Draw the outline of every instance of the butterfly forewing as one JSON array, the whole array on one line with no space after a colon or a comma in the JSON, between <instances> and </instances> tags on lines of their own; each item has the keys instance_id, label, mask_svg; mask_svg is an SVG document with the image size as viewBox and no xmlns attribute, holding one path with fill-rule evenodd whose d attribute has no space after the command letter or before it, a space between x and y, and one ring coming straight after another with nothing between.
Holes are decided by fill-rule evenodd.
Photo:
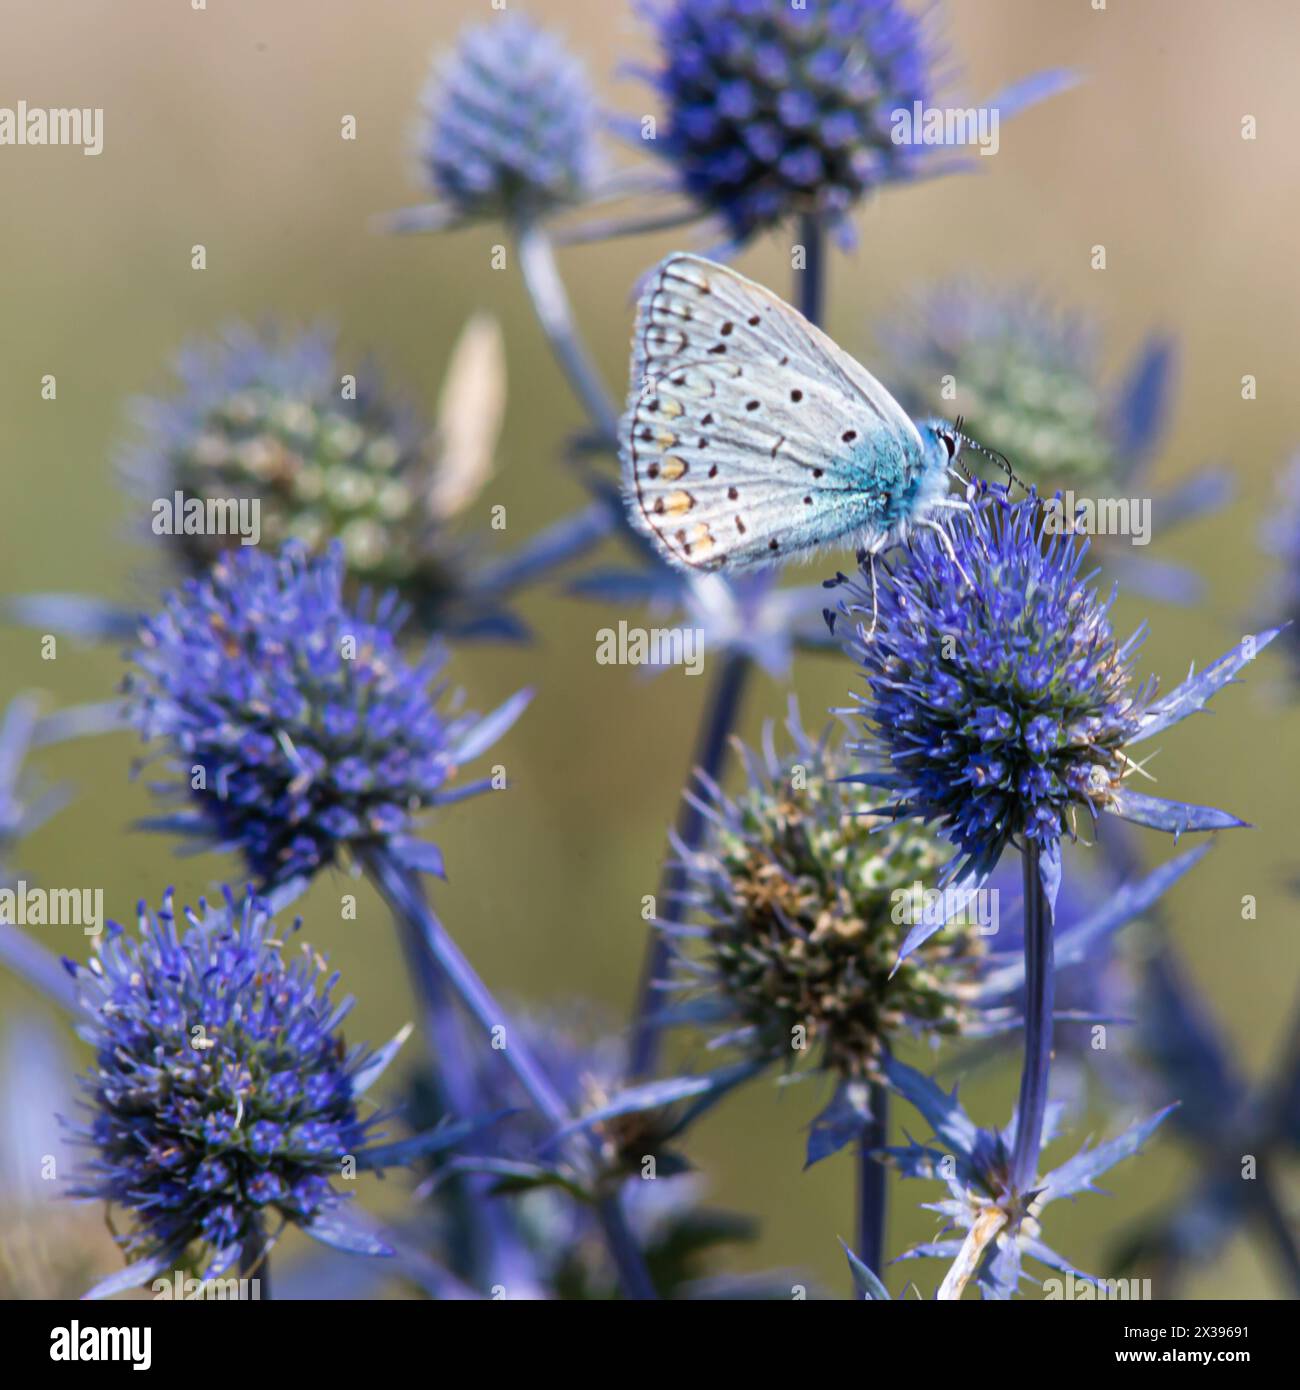
<instances>
[{"instance_id":1,"label":"butterfly forewing","mask_svg":"<svg viewBox=\"0 0 1300 1390\"><path fill-rule=\"evenodd\" d=\"M909 418L870 374L784 301L733 271L697 257L677 255L659 265L637 307L631 399L622 423L626 487L632 520L674 563L693 568L745 567L808 551L858 532L868 537L885 507L881 480L908 476L921 468L921 441Z\"/></svg>"}]
</instances>

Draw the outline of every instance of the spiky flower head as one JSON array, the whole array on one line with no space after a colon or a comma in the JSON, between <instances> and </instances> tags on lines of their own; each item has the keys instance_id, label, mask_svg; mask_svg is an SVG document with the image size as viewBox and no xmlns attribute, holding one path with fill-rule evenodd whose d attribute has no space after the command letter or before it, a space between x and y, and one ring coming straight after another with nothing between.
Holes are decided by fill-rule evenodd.
<instances>
[{"instance_id":1,"label":"spiky flower head","mask_svg":"<svg viewBox=\"0 0 1300 1390\"><path fill-rule=\"evenodd\" d=\"M808 213L838 220L866 194L884 182L911 177L925 152L920 146L891 140L891 112L931 97L933 55L919 19L897 0L812 0L798 8L783 0L677 0L654 12L664 65L654 79L668 107L668 131L661 137L687 191L705 207L722 215L738 241L793 215Z\"/></svg>"},{"instance_id":2,"label":"spiky flower head","mask_svg":"<svg viewBox=\"0 0 1300 1390\"><path fill-rule=\"evenodd\" d=\"M326 867L346 855L384 848L412 868L442 871L436 846L413 838L420 811L488 789L490 782L456 783L460 766L486 748L513 722L528 697L516 696L487 718L439 708L442 649L432 644L419 662L408 662L396 640L404 613L391 591L376 602L345 597L345 559L338 544L314 559L296 542L276 557L252 549L224 556L205 580L192 580L165 599L161 613L143 621L127 684L130 719L146 740L162 738L179 780L170 790L190 800L192 811L157 823L241 852L259 883L272 884Z\"/></svg>"},{"instance_id":3,"label":"spiky flower head","mask_svg":"<svg viewBox=\"0 0 1300 1390\"><path fill-rule=\"evenodd\" d=\"M840 780L852 766L827 733L818 742L808 738L793 712L788 725L794 748L778 756L770 727L761 755L741 746L748 783L734 798L703 778L697 793L707 812L708 832L700 851L681 855L687 876L686 899L696 909L703 929L683 939L684 977L755 1056L796 1060L807 1050L841 1079L877 1078L882 1057L911 1027L944 1034L959 1032L972 1001L966 985L973 946L969 933L933 937L899 966L899 952L914 922L917 891L932 890L949 851L923 827L865 815L861 790Z\"/></svg>"},{"instance_id":4,"label":"spiky flower head","mask_svg":"<svg viewBox=\"0 0 1300 1390\"><path fill-rule=\"evenodd\" d=\"M889 381L907 408L916 416L962 417L972 438L1010 458L1018 475L1039 486L1094 487L1116 481L1154 447L1163 428L1168 406L1168 347L1154 342L1135 363L1126 386L1113 387L1102 379L1097 325L1081 314L1064 311L1027 286L998 290L959 281L937 285L914 299L881 334L894 366Z\"/></svg>"},{"instance_id":5,"label":"spiky flower head","mask_svg":"<svg viewBox=\"0 0 1300 1390\"><path fill-rule=\"evenodd\" d=\"M351 1004L330 998L338 977L325 975L320 958L306 945L295 951L276 931L266 904L248 893L240 903L228 892L224 903L175 916L170 890L156 914L141 903L134 937L113 923L87 965L68 965L77 982L85 1035L96 1053L82 1084L93 1118L81 1135L93 1151L73 1189L74 1195L101 1199L130 1213L134 1226L119 1241L130 1260L168 1269L193 1247L201 1247L208 1277L220 1274L250 1246L259 1247L287 1222L333 1244L350 1195L332 1186L347 1156L360 1153L376 1120L360 1118L357 1100L375 1071L376 1053L345 1045L339 1027ZM135 1283L152 1276L136 1266Z\"/></svg>"},{"instance_id":6,"label":"spiky flower head","mask_svg":"<svg viewBox=\"0 0 1300 1390\"><path fill-rule=\"evenodd\" d=\"M597 171L596 106L586 73L558 37L509 12L464 32L455 50L437 65L423 96L424 121L420 139L421 160L445 222L497 217L519 223L582 201L590 191Z\"/></svg>"},{"instance_id":7,"label":"spiky flower head","mask_svg":"<svg viewBox=\"0 0 1300 1390\"><path fill-rule=\"evenodd\" d=\"M292 332L269 325L256 329L235 325L218 338L193 343L175 360L176 390L139 403L140 433L122 460L131 488L152 507L151 530L166 536L187 570L200 574L226 550L251 543L273 548L293 538L317 553L336 540L342 545L350 584L398 585L427 626L447 626L449 614L471 588L471 556L449 538L445 526L453 514L439 504L454 460L446 456L439 433L388 390L374 362L345 363L330 332L318 330Z\"/></svg>"},{"instance_id":8,"label":"spiky flower head","mask_svg":"<svg viewBox=\"0 0 1300 1390\"><path fill-rule=\"evenodd\" d=\"M874 583L866 561L839 609L857 624L848 644L868 687L855 697L872 738L858 749L868 764L860 779L891 792L890 813L933 823L961 851L945 872L987 877L1008 845L1032 842L1054 854L1062 837L1074 834L1077 814L1108 812L1173 833L1242 824L1224 812L1153 798L1131 790L1126 780L1136 767L1127 749L1196 711L1276 634L1252 637L1159 702L1151 702L1154 684L1134 685L1128 663L1142 632L1121 643L1113 635L1109 614L1114 597L1102 599L1084 567L1088 541L1047 524L1036 496L1014 504L1003 493L985 493L941 535L924 529L905 554L887 566L876 561Z\"/></svg>"}]
</instances>

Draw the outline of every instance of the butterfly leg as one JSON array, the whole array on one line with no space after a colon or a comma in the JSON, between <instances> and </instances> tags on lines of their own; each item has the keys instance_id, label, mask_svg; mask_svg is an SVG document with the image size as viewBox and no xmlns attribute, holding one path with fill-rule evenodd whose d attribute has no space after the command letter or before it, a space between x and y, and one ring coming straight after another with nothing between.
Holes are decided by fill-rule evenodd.
<instances>
[{"instance_id":1,"label":"butterfly leg","mask_svg":"<svg viewBox=\"0 0 1300 1390\"><path fill-rule=\"evenodd\" d=\"M865 637L865 641L873 640L877 628L878 608L878 597L876 567L876 557L874 550L868 553L872 594L872 616L870 628Z\"/></svg>"},{"instance_id":2,"label":"butterfly leg","mask_svg":"<svg viewBox=\"0 0 1300 1390\"><path fill-rule=\"evenodd\" d=\"M933 531L939 538L940 542L953 564L961 575L968 588L975 588L973 582L962 566L956 555L951 539L943 527L931 520L922 520L917 524Z\"/></svg>"}]
</instances>

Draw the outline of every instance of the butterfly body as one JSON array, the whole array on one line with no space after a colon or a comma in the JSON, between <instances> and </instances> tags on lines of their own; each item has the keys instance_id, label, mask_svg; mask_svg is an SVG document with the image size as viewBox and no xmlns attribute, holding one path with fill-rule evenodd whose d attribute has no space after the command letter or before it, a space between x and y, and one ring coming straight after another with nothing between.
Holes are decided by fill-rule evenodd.
<instances>
[{"instance_id":1,"label":"butterfly body","mask_svg":"<svg viewBox=\"0 0 1300 1390\"><path fill-rule=\"evenodd\" d=\"M638 306L632 366L632 392L621 427L625 498L632 523L668 561L689 570L746 569L840 543L881 551L928 518L948 492L948 472L961 437L943 421L914 424L873 376L791 306L737 272L694 255L669 256L653 273Z\"/></svg>"}]
</instances>

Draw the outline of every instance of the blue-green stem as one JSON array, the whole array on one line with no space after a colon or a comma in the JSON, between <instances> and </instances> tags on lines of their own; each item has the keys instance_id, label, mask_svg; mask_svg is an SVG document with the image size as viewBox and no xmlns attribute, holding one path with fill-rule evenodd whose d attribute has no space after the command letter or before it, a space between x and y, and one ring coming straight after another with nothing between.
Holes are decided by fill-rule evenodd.
<instances>
[{"instance_id":1,"label":"blue-green stem","mask_svg":"<svg viewBox=\"0 0 1300 1390\"><path fill-rule=\"evenodd\" d=\"M887 1169L870 1154L883 1147L888 1141L888 1092L883 1084L873 1082L870 1089L869 1102L872 1119L858 1140L856 1157L857 1202L856 1254L878 1278L883 1279L887 1194Z\"/></svg>"},{"instance_id":2,"label":"blue-green stem","mask_svg":"<svg viewBox=\"0 0 1300 1390\"><path fill-rule=\"evenodd\" d=\"M1016 1136L1012 1160L1012 1183L1017 1193L1029 1192L1036 1178L1047 1104L1050 1074L1055 983L1052 913L1040 875L1040 848L1035 841L1026 841L1022 851L1024 914L1025 999L1025 1033L1024 1058L1017 1110Z\"/></svg>"},{"instance_id":3,"label":"blue-green stem","mask_svg":"<svg viewBox=\"0 0 1300 1390\"><path fill-rule=\"evenodd\" d=\"M242 1245L239 1265L240 1277L258 1281L258 1296L261 1301L271 1300L272 1292L269 1245L265 1231L260 1229L248 1236Z\"/></svg>"},{"instance_id":4,"label":"blue-green stem","mask_svg":"<svg viewBox=\"0 0 1300 1390\"><path fill-rule=\"evenodd\" d=\"M807 319L818 326L822 324L825 287L825 238L820 219L814 214L804 214L799 221L799 244L804 248L804 267L796 277L796 303Z\"/></svg>"},{"instance_id":5,"label":"blue-green stem","mask_svg":"<svg viewBox=\"0 0 1300 1390\"><path fill-rule=\"evenodd\" d=\"M516 249L524 281L537 318L574 393L593 423L604 447L616 451L618 443L618 413L579 334L549 236L539 223L529 221L516 229Z\"/></svg>"},{"instance_id":6,"label":"blue-green stem","mask_svg":"<svg viewBox=\"0 0 1300 1390\"><path fill-rule=\"evenodd\" d=\"M705 717L699 732L693 765L715 780L720 779L726 758L729 737L735 725L752 664L746 656L730 652L722 658L722 664L710 692ZM654 1074L663 1031L656 1017L661 1010L661 994L657 986L667 966L669 952L667 936L653 929L647 940L629 1056L629 1076L638 1081ZM676 861L665 868L656 902L657 915L669 917L684 886L685 872ZM676 834L687 849L697 849L704 829L704 817L696 806L683 798L677 819Z\"/></svg>"},{"instance_id":7,"label":"blue-green stem","mask_svg":"<svg viewBox=\"0 0 1300 1390\"><path fill-rule=\"evenodd\" d=\"M417 926L404 914L397 915L404 953L424 1019L424 1033L430 1060L430 1075L441 1111L447 1115L466 1119L489 1108L480 1093L461 1022L453 1006L445 977L436 967ZM446 1189L452 1213L451 1236L482 1289L501 1283L519 1297L527 1265L521 1241L506 1204L490 1200L491 1180L483 1175L466 1174L450 1180Z\"/></svg>"},{"instance_id":8,"label":"blue-green stem","mask_svg":"<svg viewBox=\"0 0 1300 1390\"><path fill-rule=\"evenodd\" d=\"M567 1127L570 1117L568 1108L516 1028L509 1026L506 1011L500 1006L430 907L418 875L400 866L381 851L371 851L365 858L366 866L392 911L418 931L426 952L488 1039L496 1037L498 1028L506 1027L507 1044L500 1052L535 1109L556 1133ZM599 1213L612 1259L618 1269L621 1287L629 1299L655 1299L657 1295L642 1254L630 1233L619 1197L608 1197L599 1204Z\"/></svg>"}]
</instances>

